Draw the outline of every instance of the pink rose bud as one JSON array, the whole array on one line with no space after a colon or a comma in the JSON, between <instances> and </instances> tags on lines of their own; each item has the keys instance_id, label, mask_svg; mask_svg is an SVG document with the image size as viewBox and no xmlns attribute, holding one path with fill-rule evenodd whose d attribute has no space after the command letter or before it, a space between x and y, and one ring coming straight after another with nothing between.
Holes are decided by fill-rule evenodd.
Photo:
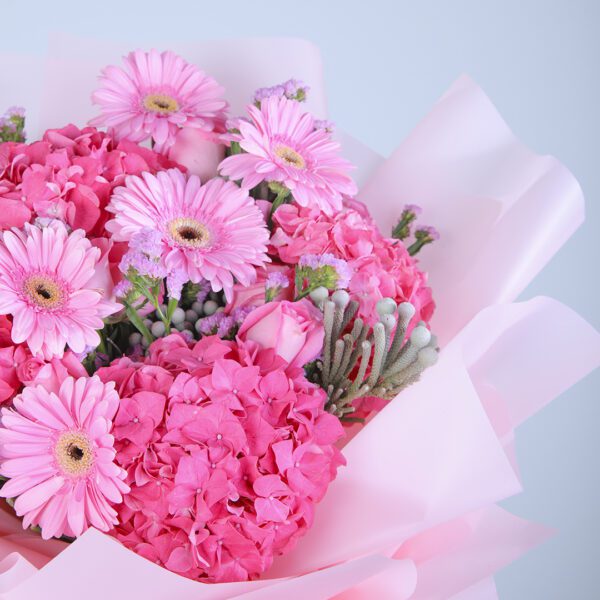
<instances>
[{"instance_id":1,"label":"pink rose bud","mask_svg":"<svg viewBox=\"0 0 600 600\"><path fill-rule=\"evenodd\" d=\"M54 358L47 362L35 357L31 357L19 364L17 368L17 374L22 383L27 386L42 386L50 392L57 392L60 387L61 382L68 376L78 377L87 377L86 370L72 351L66 351L62 358Z\"/></svg>"},{"instance_id":2,"label":"pink rose bud","mask_svg":"<svg viewBox=\"0 0 600 600\"><path fill-rule=\"evenodd\" d=\"M174 144L169 151L169 158L187 168L190 173L198 175L203 183L217 175L217 167L224 158L225 152L225 146L219 142L215 134L188 127L181 129L178 133Z\"/></svg>"},{"instance_id":3,"label":"pink rose bud","mask_svg":"<svg viewBox=\"0 0 600 600\"><path fill-rule=\"evenodd\" d=\"M322 350L324 335L324 329L322 323L322 313L309 301L305 299L298 302L281 301L267 303L251 312L244 321L237 336L243 341L253 341L264 348L271 348L291 365L297 367L301 367L318 357Z\"/></svg>"}]
</instances>

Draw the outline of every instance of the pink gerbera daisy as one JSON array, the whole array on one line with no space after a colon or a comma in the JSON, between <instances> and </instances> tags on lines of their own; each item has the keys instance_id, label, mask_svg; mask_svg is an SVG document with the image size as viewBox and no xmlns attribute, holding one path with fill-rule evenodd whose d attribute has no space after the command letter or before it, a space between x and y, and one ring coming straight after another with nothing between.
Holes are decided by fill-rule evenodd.
<instances>
[{"instance_id":1,"label":"pink gerbera daisy","mask_svg":"<svg viewBox=\"0 0 600 600\"><path fill-rule=\"evenodd\" d=\"M188 177L175 168L156 174L144 173L142 177L132 176L126 178L125 186L116 189L107 210L116 215L106 226L115 241L128 241L137 233L149 227L160 231L162 238L161 258L168 273L183 272L189 281L198 283L205 279L209 281L214 291L224 290L230 300L235 277L242 285L250 285L256 277L256 266L261 266L269 260L266 253L269 234L261 211L247 192L231 182L216 178L203 185L195 174Z\"/></svg>"},{"instance_id":2,"label":"pink gerbera daisy","mask_svg":"<svg viewBox=\"0 0 600 600\"><path fill-rule=\"evenodd\" d=\"M103 290L93 289L92 279L96 273L95 268L100 258L101 251L91 245L83 230L77 230L69 234L62 223L55 222L44 229L26 224L24 230L13 229L2 233L0 239L0 313L13 315L12 340L16 343L26 342L34 355L40 355L47 359L62 357L66 343L75 353L81 353L88 347L96 347L100 342L97 330L103 327L103 318L119 310L121 305L103 299Z\"/></svg>"},{"instance_id":3,"label":"pink gerbera daisy","mask_svg":"<svg viewBox=\"0 0 600 600\"><path fill-rule=\"evenodd\" d=\"M226 118L227 102L222 99L223 89L216 81L182 58L170 51L160 53L154 49L149 52L136 51L123 58L124 67L107 66L100 77L101 87L92 94L92 101L101 106L101 114L89 123L98 126L107 126L118 139L125 138L137 143L151 137L154 141L157 152L165 152L173 143L180 127L191 127L210 132L222 126Z\"/></svg>"},{"instance_id":4,"label":"pink gerbera daisy","mask_svg":"<svg viewBox=\"0 0 600 600\"><path fill-rule=\"evenodd\" d=\"M44 539L63 536L77 537L91 525L106 532L118 523L117 514L112 505L120 503L130 488L124 483L126 472L114 463L113 437L110 433L113 418L119 405L119 398L112 383L103 383L97 376L77 378L67 376L55 393L41 386L27 388L14 399L14 409L3 409L0 430L0 474L9 479L0 490L0 497L16 499L14 505L17 515L23 516L23 528L39 525Z\"/></svg>"},{"instance_id":5,"label":"pink gerbera daisy","mask_svg":"<svg viewBox=\"0 0 600 600\"><path fill-rule=\"evenodd\" d=\"M327 214L342 209L342 196L356 194L356 185L347 173L352 165L338 155L339 144L331 139L331 135L326 129L316 128L314 119L299 102L282 97L272 96L261 102L260 109L255 106L247 107L252 122L240 120L238 124L240 132L238 138L241 148L246 152L228 157L221 163L220 173L234 180L242 180L242 186L248 190L263 181L275 181L283 184L290 190L295 201L302 206L317 206Z\"/></svg>"}]
</instances>

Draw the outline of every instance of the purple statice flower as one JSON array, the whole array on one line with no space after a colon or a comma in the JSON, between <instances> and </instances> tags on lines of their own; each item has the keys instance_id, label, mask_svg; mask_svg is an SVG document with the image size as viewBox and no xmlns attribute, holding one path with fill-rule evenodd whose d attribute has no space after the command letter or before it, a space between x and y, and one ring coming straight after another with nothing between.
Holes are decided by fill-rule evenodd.
<instances>
[{"instance_id":1,"label":"purple statice flower","mask_svg":"<svg viewBox=\"0 0 600 600\"><path fill-rule=\"evenodd\" d=\"M236 325L235 321L232 316L224 316L221 321L217 329L217 335L222 338L227 337L231 332L231 331Z\"/></svg>"},{"instance_id":2,"label":"purple statice flower","mask_svg":"<svg viewBox=\"0 0 600 600\"><path fill-rule=\"evenodd\" d=\"M232 311L231 314L236 326L240 326L246 318L256 307L254 306L240 306Z\"/></svg>"},{"instance_id":3,"label":"purple statice flower","mask_svg":"<svg viewBox=\"0 0 600 600\"><path fill-rule=\"evenodd\" d=\"M439 232L433 226L419 226L415 231L414 236L415 240L407 249L408 253L412 256L416 255L424 246L433 242L440 238Z\"/></svg>"},{"instance_id":4,"label":"purple statice flower","mask_svg":"<svg viewBox=\"0 0 600 600\"><path fill-rule=\"evenodd\" d=\"M15 122L9 119L4 119L4 122L2 126L5 129L6 133L13 134L17 131L17 126Z\"/></svg>"},{"instance_id":5,"label":"purple statice flower","mask_svg":"<svg viewBox=\"0 0 600 600\"><path fill-rule=\"evenodd\" d=\"M352 277L352 271L348 264L345 260L340 259L329 253L319 255L303 255L300 259L298 264L301 268L310 270L316 273L316 277L319 281L319 284L330 289L342 289L347 288ZM310 274L306 276L311 279Z\"/></svg>"},{"instance_id":6,"label":"purple statice flower","mask_svg":"<svg viewBox=\"0 0 600 600\"><path fill-rule=\"evenodd\" d=\"M124 298L133 290L133 286L131 282L127 279L123 279L114 286L113 291L114 295L118 298Z\"/></svg>"},{"instance_id":7,"label":"purple statice flower","mask_svg":"<svg viewBox=\"0 0 600 600\"><path fill-rule=\"evenodd\" d=\"M254 94L253 99L254 103L260 105L261 102L266 99L273 96L283 96L285 92L284 86L273 86L271 87L265 87L257 89Z\"/></svg>"},{"instance_id":8,"label":"purple statice flower","mask_svg":"<svg viewBox=\"0 0 600 600\"><path fill-rule=\"evenodd\" d=\"M314 125L315 129L320 130L318 129L323 129L329 132L333 131L335 126L334 122L326 119L315 119L314 121Z\"/></svg>"},{"instance_id":9,"label":"purple statice flower","mask_svg":"<svg viewBox=\"0 0 600 600\"><path fill-rule=\"evenodd\" d=\"M415 204L408 204L404 206L403 211L404 212L408 213L412 213L415 217L418 216L422 213L422 208L419 206Z\"/></svg>"},{"instance_id":10,"label":"purple statice flower","mask_svg":"<svg viewBox=\"0 0 600 600\"><path fill-rule=\"evenodd\" d=\"M289 281L288 277L279 271L275 271L268 274L266 279L265 286L267 290L276 288L280 289L284 289L289 287Z\"/></svg>"},{"instance_id":11,"label":"purple statice flower","mask_svg":"<svg viewBox=\"0 0 600 600\"><path fill-rule=\"evenodd\" d=\"M188 280L187 276L183 270L177 270L172 272L167 275L167 289L169 297L180 301L183 287Z\"/></svg>"},{"instance_id":12,"label":"purple statice flower","mask_svg":"<svg viewBox=\"0 0 600 600\"><path fill-rule=\"evenodd\" d=\"M252 307L240 307L228 315L221 311L217 312L210 316L200 319L199 333L203 335L217 335L222 338L231 337L237 330L247 315L252 309Z\"/></svg>"},{"instance_id":13,"label":"purple statice flower","mask_svg":"<svg viewBox=\"0 0 600 600\"><path fill-rule=\"evenodd\" d=\"M165 268L156 260L149 257L146 253L130 249L123 257L120 262L119 267L122 273L127 274L131 268L138 274L153 279L163 279L167 274Z\"/></svg>"},{"instance_id":14,"label":"purple statice flower","mask_svg":"<svg viewBox=\"0 0 600 600\"><path fill-rule=\"evenodd\" d=\"M304 101L310 88L300 81L292 78L281 84L270 87L259 88L254 94L253 100L255 104L259 105L264 100L272 96L281 97L285 96L286 98L299 101Z\"/></svg>"},{"instance_id":15,"label":"purple statice flower","mask_svg":"<svg viewBox=\"0 0 600 600\"><path fill-rule=\"evenodd\" d=\"M200 319L199 332L204 335L214 335L218 330L223 320L226 316L223 311L219 311L207 317Z\"/></svg>"},{"instance_id":16,"label":"purple statice flower","mask_svg":"<svg viewBox=\"0 0 600 600\"><path fill-rule=\"evenodd\" d=\"M392 230L392 237L396 239L403 240L407 239L411 234L411 230L418 215L422 213L421 207L415 204L406 204L403 209L399 220Z\"/></svg>"},{"instance_id":17,"label":"purple statice flower","mask_svg":"<svg viewBox=\"0 0 600 600\"><path fill-rule=\"evenodd\" d=\"M6 110L5 117L10 118L15 117L24 118L25 116L25 108L18 106L14 106L10 107Z\"/></svg>"},{"instance_id":18,"label":"purple statice flower","mask_svg":"<svg viewBox=\"0 0 600 600\"><path fill-rule=\"evenodd\" d=\"M24 128L25 120L25 110L20 107L10 107L0 119L0 142L5 142L9 141L16 142L25 142L25 136Z\"/></svg>"},{"instance_id":19,"label":"purple statice flower","mask_svg":"<svg viewBox=\"0 0 600 600\"><path fill-rule=\"evenodd\" d=\"M211 290L211 286L209 280L203 280L198 284L200 288L196 295L196 301L202 303L203 303Z\"/></svg>"},{"instance_id":20,"label":"purple statice flower","mask_svg":"<svg viewBox=\"0 0 600 600\"><path fill-rule=\"evenodd\" d=\"M301 81L292 78L282 84L285 92L285 96L290 99L304 100L310 88Z\"/></svg>"},{"instance_id":21,"label":"purple statice flower","mask_svg":"<svg viewBox=\"0 0 600 600\"><path fill-rule=\"evenodd\" d=\"M161 255L162 245L162 234L157 230L149 228L143 228L142 230L133 235L129 243L129 248L136 251L146 254L150 257L158 257Z\"/></svg>"},{"instance_id":22,"label":"purple statice flower","mask_svg":"<svg viewBox=\"0 0 600 600\"><path fill-rule=\"evenodd\" d=\"M422 236L427 238L432 241L440 240L440 235L436 228L432 226L419 226L415 232L415 237L419 237Z\"/></svg>"}]
</instances>

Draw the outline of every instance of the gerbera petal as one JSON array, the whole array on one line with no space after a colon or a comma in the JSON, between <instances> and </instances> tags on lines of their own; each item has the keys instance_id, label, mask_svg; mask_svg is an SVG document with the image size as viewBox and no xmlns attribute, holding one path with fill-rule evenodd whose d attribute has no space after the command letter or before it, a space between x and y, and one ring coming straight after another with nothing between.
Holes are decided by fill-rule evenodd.
<instances>
[{"instance_id":1,"label":"gerbera petal","mask_svg":"<svg viewBox=\"0 0 600 600\"><path fill-rule=\"evenodd\" d=\"M57 492L61 489L64 483L64 478L59 476L54 476L38 484L31 487L20 495L15 501L14 507L16 512L20 516L37 508L44 504Z\"/></svg>"},{"instance_id":2,"label":"gerbera petal","mask_svg":"<svg viewBox=\"0 0 600 600\"><path fill-rule=\"evenodd\" d=\"M100 250L92 246L82 229L69 233L59 221L41 229L27 224L23 230L4 232L0 245L0 257L10 257L13 261L13 269L0 268L0 314L13 314L12 338L15 343L27 343L33 355L40 355L47 360L62 357L66 344L83 352L87 340L98 340L96 329L102 328L102 318L120 310L120 305L103 301L99 291L87 287L87 282L92 280L100 257Z\"/></svg>"},{"instance_id":3,"label":"gerbera petal","mask_svg":"<svg viewBox=\"0 0 600 600\"><path fill-rule=\"evenodd\" d=\"M224 90L216 81L174 53L152 50L148 52L136 51L124 58L124 67L106 67L100 79L100 88L93 93L92 99L100 108L101 114L93 119L91 123L111 127L114 136L118 139L127 139L138 142L152 137L155 142L155 150L166 153L173 144L179 127L187 125L213 131L225 123L227 104L221 97Z\"/></svg>"},{"instance_id":4,"label":"gerbera petal","mask_svg":"<svg viewBox=\"0 0 600 600\"><path fill-rule=\"evenodd\" d=\"M183 280L196 282L207 279L215 289L224 289L229 295L234 283L233 277L241 274L243 279L249 283L257 276L255 268L269 261L266 253L269 233L262 213L247 191L228 181L214 178L203 185L196 175L187 176L177 169L170 169L154 175L146 173L141 177L128 177L125 186L114 194L106 210L116 215L106 224L115 239L126 241L149 226L160 231L162 236L161 263L170 272L179 271ZM185 232L186 237L181 236L180 229Z\"/></svg>"},{"instance_id":5,"label":"gerbera petal","mask_svg":"<svg viewBox=\"0 0 600 600\"><path fill-rule=\"evenodd\" d=\"M44 538L81 534L91 524L105 531L115 522L115 513L111 503L120 502L129 489L125 482L126 472L115 463L114 438L108 434L113 425L105 415L114 413L119 401L113 382L103 383L97 376L76 378L64 376L57 395L40 386L27 388L13 400L14 408L3 410L0 432L1 453L8 458L0 461L0 474L9 479L0 490L1 497L16 497L14 506L18 515L23 516L24 526L39 525Z\"/></svg>"}]
</instances>

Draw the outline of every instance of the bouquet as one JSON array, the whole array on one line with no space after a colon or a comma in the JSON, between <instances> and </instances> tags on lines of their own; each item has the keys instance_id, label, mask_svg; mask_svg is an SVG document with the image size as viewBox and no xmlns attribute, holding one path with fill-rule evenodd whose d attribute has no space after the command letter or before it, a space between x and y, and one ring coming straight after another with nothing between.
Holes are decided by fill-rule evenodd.
<instances>
[{"instance_id":1,"label":"bouquet","mask_svg":"<svg viewBox=\"0 0 600 600\"><path fill-rule=\"evenodd\" d=\"M460 126L466 112L504 134L504 127L479 89L462 78L399 152L380 165L360 193L334 125L310 111L311 85L294 78L256 89L241 112L234 110L218 80L174 51L137 50L101 70L91 97L96 115L87 122L48 129L37 140L25 138L25 110L12 107L0 122L0 403L0 466L2 509L0 588L6 598L59 597L65 571L89 597L212 597L411 598L483 597L493 591L492 572L547 535L493 505L519 488L511 445L513 427L597 364L598 335L569 310L544 298L517 305L507 304L576 225L581 207L578 186L560 164L534 157L509 136L508 151L518 176L493 182L501 201L487 202L478 182L447 171L446 149L427 140ZM463 152L451 150L454 163L475 159L479 171L502 169L502 155L471 155L467 136ZM495 559L450 575L449 564L491 548ZM359 167L379 160L347 139ZM573 349L560 363L542 350L549 343ZM551 226L516 223L517 207ZM542 385L535 372L555 369ZM100 555L110 581L96 572ZM549 322L560 323L541 340L540 334Z\"/></svg>"}]
</instances>

